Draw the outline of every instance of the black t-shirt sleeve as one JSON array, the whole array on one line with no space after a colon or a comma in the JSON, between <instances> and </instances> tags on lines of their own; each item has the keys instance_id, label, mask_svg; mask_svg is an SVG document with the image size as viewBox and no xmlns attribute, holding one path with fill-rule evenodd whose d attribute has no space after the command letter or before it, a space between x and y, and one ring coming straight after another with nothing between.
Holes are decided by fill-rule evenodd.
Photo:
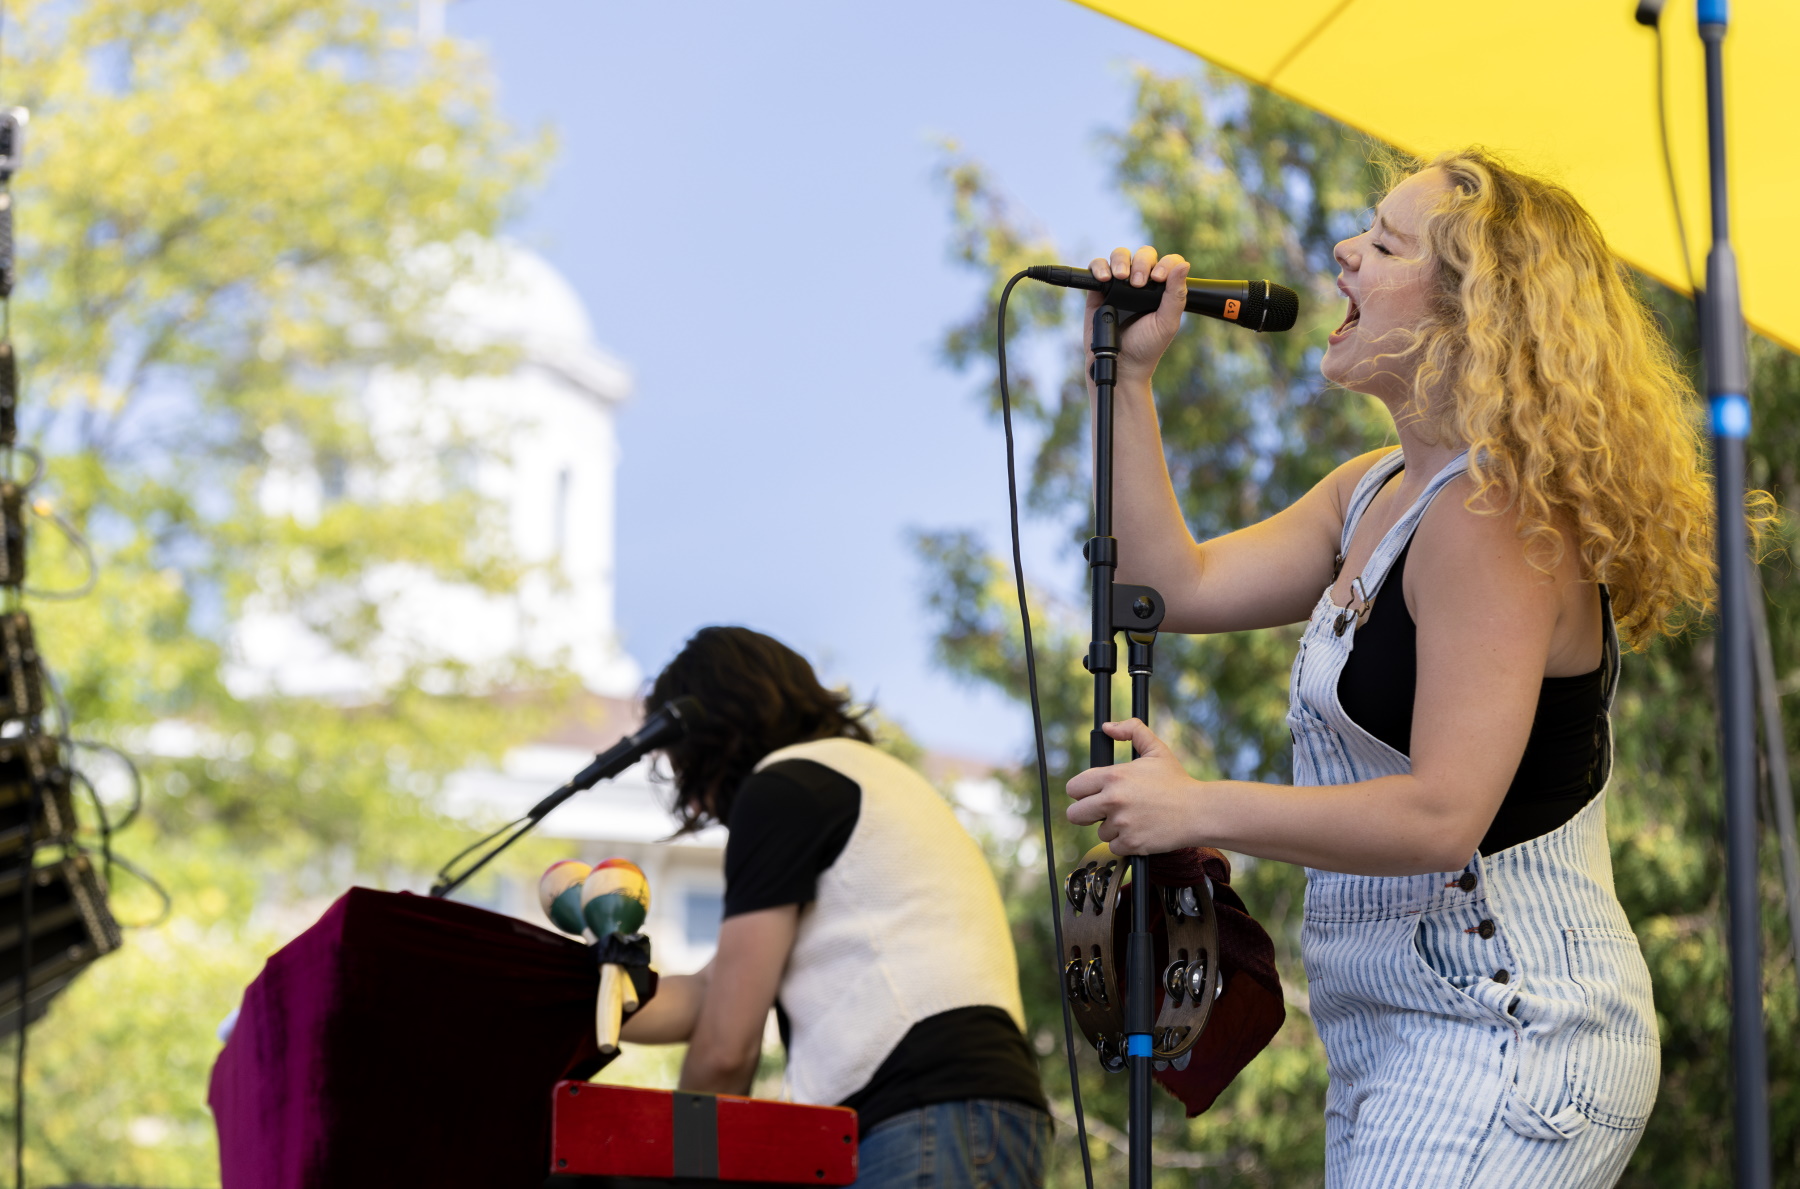
<instances>
[{"instance_id":1,"label":"black t-shirt sleeve","mask_svg":"<svg viewBox=\"0 0 1800 1189\"><path fill-rule=\"evenodd\" d=\"M728 836L725 853L724 917L791 904L805 904L816 898L818 877L842 854L860 814L861 789L854 781L823 765L803 759L778 762L752 774L737 791L727 819Z\"/></svg>"}]
</instances>

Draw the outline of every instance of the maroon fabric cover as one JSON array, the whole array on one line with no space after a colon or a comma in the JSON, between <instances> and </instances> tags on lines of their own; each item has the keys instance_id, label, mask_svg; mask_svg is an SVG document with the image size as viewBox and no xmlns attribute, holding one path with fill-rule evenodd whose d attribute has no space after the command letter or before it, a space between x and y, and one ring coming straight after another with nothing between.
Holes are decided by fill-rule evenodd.
<instances>
[{"instance_id":1,"label":"maroon fabric cover","mask_svg":"<svg viewBox=\"0 0 1800 1189\"><path fill-rule=\"evenodd\" d=\"M584 944L472 905L353 887L302 935L273 956L246 992L237 1024L212 1071L209 1100L218 1128L223 1189L348 1189L405 1184L537 1189L547 1176L551 1091L558 1078L588 1076L602 1064L594 1043L597 967Z\"/></svg>"},{"instance_id":2,"label":"maroon fabric cover","mask_svg":"<svg viewBox=\"0 0 1800 1189\"><path fill-rule=\"evenodd\" d=\"M1269 934L1248 913L1240 896L1229 886L1230 864L1224 853L1212 848L1189 848L1148 858L1150 880L1156 886L1198 886L1209 876L1218 924L1223 989L1184 1071L1171 1066L1154 1074L1155 1080L1184 1105L1189 1118L1204 1112L1247 1064L1268 1045L1285 1019L1285 1007ZM1158 932L1157 970L1167 965L1166 930L1158 931L1162 910L1159 897L1152 897L1152 930ZM1124 953L1123 936L1116 938L1117 952ZM1158 1011L1165 993L1159 986L1157 994Z\"/></svg>"}]
</instances>

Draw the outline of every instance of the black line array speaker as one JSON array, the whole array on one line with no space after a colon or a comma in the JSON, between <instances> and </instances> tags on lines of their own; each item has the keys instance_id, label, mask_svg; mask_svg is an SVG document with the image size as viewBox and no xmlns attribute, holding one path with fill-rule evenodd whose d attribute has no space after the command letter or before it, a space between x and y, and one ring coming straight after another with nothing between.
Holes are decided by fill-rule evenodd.
<instances>
[{"instance_id":1,"label":"black line array speaker","mask_svg":"<svg viewBox=\"0 0 1800 1189\"><path fill-rule=\"evenodd\" d=\"M50 1001L90 964L119 947L122 936L107 907L104 883L85 853L71 852L55 863L33 868L30 880L30 967L25 994L21 995L25 882L20 866L0 872L0 1038L18 1031L22 1019L28 1024L42 1016Z\"/></svg>"}]
</instances>

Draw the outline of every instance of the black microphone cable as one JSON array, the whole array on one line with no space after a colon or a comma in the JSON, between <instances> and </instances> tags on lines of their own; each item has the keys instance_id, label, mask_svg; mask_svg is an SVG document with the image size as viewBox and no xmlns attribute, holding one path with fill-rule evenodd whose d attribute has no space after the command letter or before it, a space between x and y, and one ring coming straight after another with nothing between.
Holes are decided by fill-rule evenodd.
<instances>
[{"instance_id":1,"label":"black microphone cable","mask_svg":"<svg viewBox=\"0 0 1800 1189\"><path fill-rule=\"evenodd\" d=\"M1028 601L1023 571L1014 438L1006 362L1006 311L1011 292L1030 270L1022 270L1010 279L1003 290L998 307L997 359L1006 453L1012 561L1020 615L1034 737L1048 887L1055 946L1054 970L1062 1011L1071 1090L1086 1189L1095 1187L1081 1092L1068 985L1062 970L1064 943L1060 917L1061 901L1053 835L1045 738Z\"/></svg>"},{"instance_id":2,"label":"black microphone cable","mask_svg":"<svg viewBox=\"0 0 1800 1189\"><path fill-rule=\"evenodd\" d=\"M1683 211L1672 161L1667 114L1665 51L1663 31L1659 22L1665 0L1641 0L1634 16L1638 23L1649 26L1654 31L1656 68L1655 77L1656 101L1662 160L1686 276L1694 299L1698 303L1701 290L1693 268Z\"/></svg>"}]
</instances>

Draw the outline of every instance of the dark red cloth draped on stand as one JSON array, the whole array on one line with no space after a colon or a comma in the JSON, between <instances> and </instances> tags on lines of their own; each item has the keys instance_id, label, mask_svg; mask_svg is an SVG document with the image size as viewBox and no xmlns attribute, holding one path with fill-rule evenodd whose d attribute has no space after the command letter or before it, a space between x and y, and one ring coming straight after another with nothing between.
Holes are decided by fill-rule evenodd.
<instances>
[{"instance_id":1,"label":"dark red cloth draped on stand","mask_svg":"<svg viewBox=\"0 0 1800 1189\"><path fill-rule=\"evenodd\" d=\"M1238 894L1229 886L1230 863L1223 853L1213 848L1188 848L1149 857L1149 874L1153 886L1200 886L1209 877L1219 932L1222 991L1185 1069L1167 1068L1154 1073L1155 1080L1184 1105L1189 1118L1204 1112L1247 1064L1268 1045L1285 1019L1285 1007L1269 934L1250 916ZM1159 971L1168 965L1166 930L1160 930L1162 911L1159 896L1151 898L1151 927L1158 940L1156 961ZM1123 952L1129 914L1118 914L1114 944ZM1158 1011L1165 992L1157 988Z\"/></svg>"},{"instance_id":2,"label":"dark red cloth draped on stand","mask_svg":"<svg viewBox=\"0 0 1800 1189\"><path fill-rule=\"evenodd\" d=\"M235 1029L213 1068L209 1098L219 1132L223 1189L349 1189L406 1184L538 1189L547 1175L551 1090L558 1078L588 1076L603 1064L593 1041L598 972L588 949L578 941L468 905L354 887L337 901L313 927L272 957L246 993Z\"/></svg>"}]
</instances>

